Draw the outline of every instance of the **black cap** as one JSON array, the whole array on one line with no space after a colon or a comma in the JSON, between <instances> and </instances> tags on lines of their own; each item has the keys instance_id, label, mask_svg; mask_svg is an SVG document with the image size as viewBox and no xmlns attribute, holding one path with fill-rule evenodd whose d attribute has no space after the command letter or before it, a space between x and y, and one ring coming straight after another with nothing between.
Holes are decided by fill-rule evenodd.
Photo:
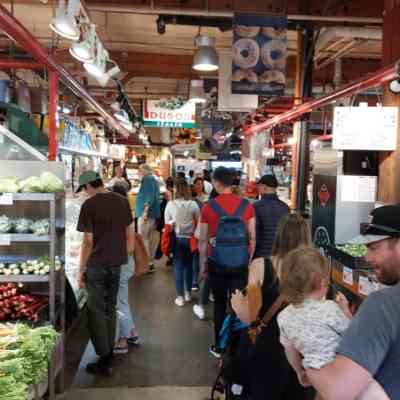
<instances>
[{"instance_id":1,"label":"black cap","mask_svg":"<svg viewBox=\"0 0 400 400\"><path fill-rule=\"evenodd\" d=\"M372 211L370 215L370 223L367 224L363 230L361 235L351 240L350 243L357 244L368 244L390 238L400 238L400 205L390 205L377 208Z\"/></svg>"},{"instance_id":2,"label":"black cap","mask_svg":"<svg viewBox=\"0 0 400 400\"><path fill-rule=\"evenodd\" d=\"M264 185L273 188L277 188L279 184L277 178L274 176L276 175L268 174L266 175L264 175L258 182L259 185Z\"/></svg>"}]
</instances>

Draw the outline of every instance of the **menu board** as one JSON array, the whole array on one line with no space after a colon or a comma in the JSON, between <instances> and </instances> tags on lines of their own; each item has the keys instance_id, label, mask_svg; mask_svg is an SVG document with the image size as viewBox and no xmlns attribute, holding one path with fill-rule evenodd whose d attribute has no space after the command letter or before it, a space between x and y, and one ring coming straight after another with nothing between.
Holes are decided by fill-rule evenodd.
<instances>
[{"instance_id":1,"label":"menu board","mask_svg":"<svg viewBox=\"0 0 400 400\"><path fill-rule=\"evenodd\" d=\"M333 148L339 150L364 150L391 151L396 149L397 139L398 116L399 110L397 107L364 107L336 107L334 110L333 133Z\"/></svg>"},{"instance_id":2,"label":"menu board","mask_svg":"<svg viewBox=\"0 0 400 400\"><path fill-rule=\"evenodd\" d=\"M373 176L356 176L344 175L340 176L341 190L341 202L359 202L374 203L376 199L377 185L377 177Z\"/></svg>"}]
</instances>

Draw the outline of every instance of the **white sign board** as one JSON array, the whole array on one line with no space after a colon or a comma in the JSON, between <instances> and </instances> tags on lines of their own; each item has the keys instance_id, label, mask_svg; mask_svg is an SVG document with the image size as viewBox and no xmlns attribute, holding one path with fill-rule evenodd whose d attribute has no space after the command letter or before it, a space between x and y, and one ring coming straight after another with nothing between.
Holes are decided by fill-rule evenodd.
<instances>
[{"instance_id":1,"label":"white sign board","mask_svg":"<svg viewBox=\"0 0 400 400\"><path fill-rule=\"evenodd\" d=\"M376 199L377 187L377 178L374 176L349 176L345 175L340 177L341 191L341 202L359 202L374 203Z\"/></svg>"},{"instance_id":2,"label":"white sign board","mask_svg":"<svg viewBox=\"0 0 400 400\"><path fill-rule=\"evenodd\" d=\"M0 205L12 205L13 203L13 194L11 193L6 193L1 195L0 196Z\"/></svg>"},{"instance_id":3,"label":"white sign board","mask_svg":"<svg viewBox=\"0 0 400 400\"><path fill-rule=\"evenodd\" d=\"M336 107L334 110L333 133L333 148L339 150L364 150L391 151L396 149L397 141L397 133L399 109L396 107Z\"/></svg>"},{"instance_id":4,"label":"white sign board","mask_svg":"<svg viewBox=\"0 0 400 400\"><path fill-rule=\"evenodd\" d=\"M11 236L7 234L1 234L0 237L0 246L10 246L11 242Z\"/></svg>"}]
</instances>

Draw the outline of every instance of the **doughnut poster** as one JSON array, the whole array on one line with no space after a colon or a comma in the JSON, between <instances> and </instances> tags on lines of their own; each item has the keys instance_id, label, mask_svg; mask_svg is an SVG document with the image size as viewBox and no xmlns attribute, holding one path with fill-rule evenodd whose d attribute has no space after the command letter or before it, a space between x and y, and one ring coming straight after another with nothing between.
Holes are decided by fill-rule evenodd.
<instances>
[{"instance_id":1,"label":"doughnut poster","mask_svg":"<svg viewBox=\"0 0 400 400\"><path fill-rule=\"evenodd\" d=\"M284 94L286 75L287 43L287 17L281 17L265 16L245 14L236 14L234 20L234 32L232 54L232 93L237 94L254 94L266 96L280 96Z\"/></svg>"}]
</instances>

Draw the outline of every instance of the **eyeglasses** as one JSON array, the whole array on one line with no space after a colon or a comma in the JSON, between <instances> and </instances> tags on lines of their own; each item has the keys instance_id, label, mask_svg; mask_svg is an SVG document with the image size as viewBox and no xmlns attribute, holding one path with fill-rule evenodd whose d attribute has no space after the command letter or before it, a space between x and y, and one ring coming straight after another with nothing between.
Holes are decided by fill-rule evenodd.
<instances>
[{"instance_id":1,"label":"eyeglasses","mask_svg":"<svg viewBox=\"0 0 400 400\"><path fill-rule=\"evenodd\" d=\"M400 237L400 231L396 229L382 225L376 224L371 224L365 224L361 226L361 234L364 235L371 234L375 234L379 235L383 233L385 233L390 236L395 237Z\"/></svg>"}]
</instances>

